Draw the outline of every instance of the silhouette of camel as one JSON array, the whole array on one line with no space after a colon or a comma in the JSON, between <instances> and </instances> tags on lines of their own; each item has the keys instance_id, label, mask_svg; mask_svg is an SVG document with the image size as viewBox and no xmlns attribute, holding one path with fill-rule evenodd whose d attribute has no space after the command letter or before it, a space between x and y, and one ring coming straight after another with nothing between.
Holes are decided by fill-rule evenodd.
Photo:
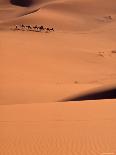
<instances>
[{"instance_id":1,"label":"silhouette of camel","mask_svg":"<svg viewBox=\"0 0 116 155\"><path fill-rule=\"evenodd\" d=\"M43 30L44 30L46 29L42 26L39 27L40 31Z\"/></svg>"},{"instance_id":2,"label":"silhouette of camel","mask_svg":"<svg viewBox=\"0 0 116 155\"><path fill-rule=\"evenodd\" d=\"M54 31L54 28L48 28L50 27L44 28L44 26L40 25L42 26L35 25L35 26L20 24L22 25L15 25L15 30L20 30L24 31L27 30L32 31L39 32L43 30L43 31L46 30L46 32Z\"/></svg>"},{"instance_id":3,"label":"silhouette of camel","mask_svg":"<svg viewBox=\"0 0 116 155\"><path fill-rule=\"evenodd\" d=\"M25 28L25 24L24 26L22 23L21 28Z\"/></svg>"},{"instance_id":4,"label":"silhouette of camel","mask_svg":"<svg viewBox=\"0 0 116 155\"><path fill-rule=\"evenodd\" d=\"M36 25L32 27L35 29L37 29L39 27Z\"/></svg>"},{"instance_id":5,"label":"silhouette of camel","mask_svg":"<svg viewBox=\"0 0 116 155\"><path fill-rule=\"evenodd\" d=\"M54 31L54 29L52 28L46 28L47 31Z\"/></svg>"},{"instance_id":6,"label":"silhouette of camel","mask_svg":"<svg viewBox=\"0 0 116 155\"><path fill-rule=\"evenodd\" d=\"M110 16L107 17L111 20L112 20L112 17Z\"/></svg>"},{"instance_id":7,"label":"silhouette of camel","mask_svg":"<svg viewBox=\"0 0 116 155\"><path fill-rule=\"evenodd\" d=\"M33 28L35 31L39 29L40 29L36 24Z\"/></svg>"},{"instance_id":8,"label":"silhouette of camel","mask_svg":"<svg viewBox=\"0 0 116 155\"><path fill-rule=\"evenodd\" d=\"M103 18L107 21L112 21L113 20L112 16L106 16Z\"/></svg>"},{"instance_id":9,"label":"silhouette of camel","mask_svg":"<svg viewBox=\"0 0 116 155\"><path fill-rule=\"evenodd\" d=\"M54 31L54 28L51 28L50 31Z\"/></svg>"},{"instance_id":10,"label":"silhouette of camel","mask_svg":"<svg viewBox=\"0 0 116 155\"><path fill-rule=\"evenodd\" d=\"M29 29L27 30L31 30L32 29L31 25L29 25L25 26Z\"/></svg>"},{"instance_id":11,"label":"silhouette of camel","mask_svg":"<svg viewBox=\"0 0 116 155\"><path fill-rule=\"evenodd\" d=\"M15 25L15 29L18 30L19 30L18 25Z\"/></svg>"}]
</instances>

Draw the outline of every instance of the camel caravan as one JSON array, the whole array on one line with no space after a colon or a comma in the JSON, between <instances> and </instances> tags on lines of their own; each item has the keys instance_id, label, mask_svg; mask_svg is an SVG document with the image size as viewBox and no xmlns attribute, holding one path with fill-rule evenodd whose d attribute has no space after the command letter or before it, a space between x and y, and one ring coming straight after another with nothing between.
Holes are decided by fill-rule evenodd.
<instances>
[{"instance_id":1,"label":"camel caravan","mask_svg":"<svg viewBox=\"0 0 116 155\"><path fill-rule=\"evenodd\" d=\"M15 28L12 30L18 30L25 31L29 31L40 32L44 31L42 32L49 32L54 31L54 28L51 28L47 27L47 28L43 26L34 25L36 26L29 25L26 25L23 24L19 25L15 25Z\"/></svg>"}]
</instances>

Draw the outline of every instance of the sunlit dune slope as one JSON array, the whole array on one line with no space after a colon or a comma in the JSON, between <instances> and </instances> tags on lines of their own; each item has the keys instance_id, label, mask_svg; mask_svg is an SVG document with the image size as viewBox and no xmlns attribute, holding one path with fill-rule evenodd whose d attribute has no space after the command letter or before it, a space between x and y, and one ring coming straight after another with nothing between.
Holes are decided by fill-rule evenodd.
<instances>
[{"instance_id":1,"label":"sunlit dune slope","mask_svg":"<svg viewBox=\"0 0 116 155\"><path fill-rule=\"evenodd\" d=\"M90 87L90 88L100 84L104 84L116 82L116 76L115 72L116 64L115 57L116 59L116 46L115 42L116 38L115 34L116 32L115 28L116 22L115 7L116 2L114 0L110 1L90 0L64 0L55 1L41 0L42 1L37 0L33 1L27 5L17 4L15 0L12 2L7 0L5 1L1 0L0 3L0 20L2 23L2 29L6 29L9 31L0 31L1 35L0 46L2 52L1 57L1 82L1 102L2 104L10 102L11 103L28 103L46 101L56 101L64 97L72 95L79 92L84 89L79 84L88 84L90 85L84 88ZM42 25L45 27L53 27L56 31L52 33L37 33L29 31L13 31L16 24L18 25L23 24L28 25ZM39 11L35 10L39 8L41 9ZM20 18L15 18L20 15Z\"/></svg>"},{"instance_id":2,"label":"sunlit dune slope","mask_svg":"<svg viewBox=\"0 0 116 155\"><path fill-rule=\"evenodd\" d=\"M32 12L40 7L40 11L31 15L28 15L28 17L21 18L20 20L16 21L16 23L21 23L21 22L33 24L37 24L54 25L57 29L64 30L74 30L78 31L83 30L83 31L87 30L93 30L110 23L114 22L116 18L116 13L115 9L116 3L114 0L110 1L106 1L102 0L103 1L97 0L99 1L93 0L86 0L88 1L80 0L64 0L58 0L60 1L55 0L51 1L45 0L33 0L26 1L26 2L30 3L26 5L24 0L20 1L23 3L19 4L15 0L12 2L7 0L5 1L0 1L1 5L0 12L1 10L0 20L2 21L6 20L7 21L8 20L3 18L6 17L10 17L8 18L15 17L25 15ZM5 7L3 9L2 5L3 6Z\"/></svg>"},{"instance_id":3,"label":"sunlit dune slope","mask_svg":"<svg viewBox=\"0 0 116 155\"><path fill-rule=\"evenodd\" d=\"M17 17L23 16L33 12L38 9L41 5L43 5L49 1L47 0L42 1L40 0L19 0L21 1L17 0L0 0L0 23L6 22L11 20Z\"/></svg>"}]
</instances>

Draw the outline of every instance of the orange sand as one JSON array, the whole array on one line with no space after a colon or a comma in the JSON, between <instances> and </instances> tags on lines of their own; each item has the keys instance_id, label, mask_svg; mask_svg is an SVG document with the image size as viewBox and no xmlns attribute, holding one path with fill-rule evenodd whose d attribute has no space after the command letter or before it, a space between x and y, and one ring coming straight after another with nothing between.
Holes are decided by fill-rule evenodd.
<instances>
[{"instance_id":1,"label":"orange sand","mask_svg":"<svg viewBox=\"0 0 116 155\"><path fill-rule=\"evenodd\" d=\"M82 102L56 102L61 99L99 86L104 86L112 84L116 85L116 53L111 51L116 51L116 21L115 0L66 0L52 1L50 2L46 0L35 0L33 5L28 8L10 5L9 0L0 0L0 155L84 155L116 155L116 109L115 100L84 101ZM43 25L47 27L53 27L55 32L46 33L42 32L20 31L14 31L13 29L16 24L35 25ZM112 16L112 20L108 20L108 16ZM36 12L32 12L39 8L41 9Z\"/></svg>"}]
</instances>

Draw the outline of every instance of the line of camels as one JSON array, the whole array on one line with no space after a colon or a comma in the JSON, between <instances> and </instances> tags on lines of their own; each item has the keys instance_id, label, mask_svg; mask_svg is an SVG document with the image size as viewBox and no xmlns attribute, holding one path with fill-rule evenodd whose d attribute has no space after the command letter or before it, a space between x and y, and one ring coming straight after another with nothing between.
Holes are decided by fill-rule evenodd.
<instances>
[{"instance_id":1,"label":"line of camels","mask_svg":"<svg viewBox=\"0 0 116 155\"><path fill-rule=\"evenodd\" d=\"M35 26L20 24L22 25L15 25L15 30L25 30L32 31L39 32L43 31L48 32L54 31L54 28L51 28L47 27L47 28L43 26L41 26L35 25Z\"/></svg>"}]
</instances>

